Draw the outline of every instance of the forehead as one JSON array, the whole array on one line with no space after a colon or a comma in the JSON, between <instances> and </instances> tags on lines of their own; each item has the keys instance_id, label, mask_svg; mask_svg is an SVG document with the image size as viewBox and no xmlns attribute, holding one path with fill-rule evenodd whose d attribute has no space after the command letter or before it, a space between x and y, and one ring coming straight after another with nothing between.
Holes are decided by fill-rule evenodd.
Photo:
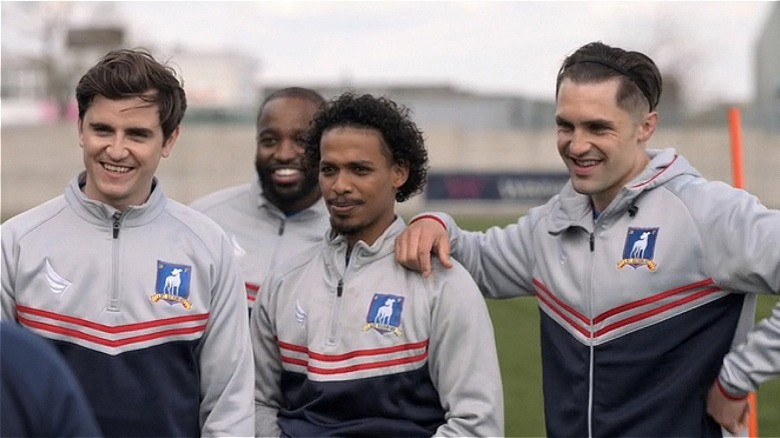
<instances>
[{"instance_id":1,"label":"forehead","mask_svg":"<svg viewBox=\"0 0 780 438\"><path fill-rule=\"evenodd\" d=\"M347 162L352 161L385 162L389 162L390 155L382 135L378 130L371 128L346 127L342 126L328 129L323 133L320 144L322 160Z\"/></svg>"},{"instance_id":2,"label":"forehead","mask_svg":"<svg viewBox=\"0 0 780 438\"><path fill-rule=\"evenodd\" d=\"M258 119L258 125L265 125L273 123L289 122L290 123L308 123L313 117L318 107L317 104L307 99L295 97L279 97L266 102L262 110Z\"/></svg>"},{"instance_id":3,"label":"forehead","mask_svg":"<svg viewBox=\"0 0 780 438\"><path fill-rule=\"evenodd\" d=\"M617 105L617 94L620 84L620 80L614 78L598 82L575 82L568 78L563 80L559 89L556 104L556 116L563 116L574 113L578 114L583 113L594 113L594 116L600 113L614 113L619 112L628 113Z\"/></svg>"},{"instance_id":4,"label":"forehead","mask_svg":"<svg viewBox=\"0 0 780 438\"><path fill-rule=\"evenodd\" d=\"M113 125L121 124L126 125L136 125L143 126L148 128L160 126L159 113L158 106L153 102L149 102L137 97L132 97L120 99L110 99L103 96L96 96L87 109L84 115L85 120L89 123L103 123Z\"/></svg>"}]
</instances>

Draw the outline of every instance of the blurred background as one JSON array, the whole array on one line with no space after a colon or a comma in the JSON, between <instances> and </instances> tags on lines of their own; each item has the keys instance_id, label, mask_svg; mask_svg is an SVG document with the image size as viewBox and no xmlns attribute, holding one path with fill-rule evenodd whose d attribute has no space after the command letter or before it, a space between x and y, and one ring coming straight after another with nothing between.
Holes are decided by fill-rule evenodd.
<instances>
[{"instance_id":1,"label":"blurred background","mask_svg":"<svg viewBox=\"0 0 780 438\"><path fill-rule=\"evenodd\" d=\"M582 45L595 40L649 54L658 64L666 81L660 107L661 127L649 147L677 147L709 178L731 182L727 109L740 108L744 130L746 187L770 206L780 207L780 190L776 171L780 166L780 2L295 2L2 2L2 110L2 218L7 218L61 193L69 180L83 167L77 141L74 87L81 74L108 50L117 47L145 47L176 68L183 80L189 103L180 141L172 157L162 162L158 174L169 196L186 203L213 190L248 181L253 177L254 119L259 102L267 92L286 86L308 86L330 97L347 90L385 95L410 108L425 134L430 153L431 174L427 192L398 207L404 212L443 207L456 213L505 212L515 214L546 200L565 180L565 170L556 151L553 119L555 75L564 57Z\"/></svg>"},{"instance_id":2,"label":"blurred background","mask_svg":"<svg viewBox=\"0 0 780 438\"><path fill-rule=\"evenodd\" d=\"M186 204L204 194L254 179L255 121L258 104L269 91L288 86L306 86L331 98L347 90L385 95L410 108L427 141L431 168L426 192L398 206L404 216L427 210L445 210L455 214L464 228L479 229L513 222L531 206L545 202L566 181L566 172L555 147L554 106L555 76L564 57L588 42L596 41L646 53L658 63L665 81L660 107L661 124L649 147L676 147L708 178L732 183L728 111L739 110L744 148L745 187L770 207L780 208L780 2L614 2L410 1L158 2L4 2L0 3L1 54L0 211L3 220L61 194L69 180L83 168L76 127L75 84L86 69L113 47L144 47L179 71L190 104L174 154L162 162L157 174L167 195ZM505 389L508 436L544 436L537 305L534 300L487 301L494 321ZM759 417L762 436L780 436L780 378L759 390ZM757 317L767 317L777 298L765 296L759 302Z\"/></svg>"}]
</instances>

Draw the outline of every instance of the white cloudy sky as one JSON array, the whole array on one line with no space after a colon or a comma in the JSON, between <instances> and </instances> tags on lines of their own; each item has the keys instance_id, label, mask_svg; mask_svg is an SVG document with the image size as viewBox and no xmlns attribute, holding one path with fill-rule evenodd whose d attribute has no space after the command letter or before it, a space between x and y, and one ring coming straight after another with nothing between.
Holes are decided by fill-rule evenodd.
<instances>
[{"instance_id":1,"label":"white cloudy sky","mask_svg":"<svg viewBox=\"0 0 780 438\"><path fill-rule=\"evenodd\" d=\"M94 5L80 19L120 21L128 25L133 43L150 44L170 50L175 46L204 51L231 49L260 59L259 79L273 83L338 84L347 80L353 83L445 83L480 92L505 92L543 98L553 98L555 74L564 56L583 44L594 40L650 54L663 70L676 70L687 82L685 93L698 104L719 100L744 101L752 98L753 47L774 3L770 2L656 2L406 1L305 1L275 2L113 2L96 13ZM4 6L2 21L4 42L12 34L5 28L12 18Z\"/></svg>"}]
</instances>

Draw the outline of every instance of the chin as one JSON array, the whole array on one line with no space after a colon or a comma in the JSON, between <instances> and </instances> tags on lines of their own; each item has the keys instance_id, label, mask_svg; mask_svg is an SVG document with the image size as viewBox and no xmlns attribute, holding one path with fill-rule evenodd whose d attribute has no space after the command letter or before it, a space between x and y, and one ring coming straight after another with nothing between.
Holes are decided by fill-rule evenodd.
<instances>
[{"instance_id":1,"label":"chin","mask_svg":"<svg viewBox=\"0 0 780 438\"><path fill-rule=\"evenodd\" d=\"M363 229L359 225L350 224L344 221L335 221L331 218L331 226L338 234L345 235L354 235L358 233Z\"/></svg>"},{"instance_id":2,"label":"chin","mask_svg":"<svg viewBox=\"0 0 780 438\"><path fill-rule=\"evenodd\" d=\"M574 190L578 193L585 195L591 195L598 192L597 188L593 187L593 185L581 180L579 181L573 178L572 179L572 186Z\"/></svg>"}]
</instances>

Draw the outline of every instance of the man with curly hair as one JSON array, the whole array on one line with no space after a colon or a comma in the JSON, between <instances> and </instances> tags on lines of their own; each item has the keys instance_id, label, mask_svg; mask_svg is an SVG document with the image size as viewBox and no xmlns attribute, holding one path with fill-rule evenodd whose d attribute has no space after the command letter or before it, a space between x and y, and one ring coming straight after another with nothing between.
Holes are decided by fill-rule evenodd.
<instances>
[{"instance_id":1,"label":"man with curly hair","mask_svg":"<svg viewBox=\"0 0 780 438\"><path fill-rule=\"evenodd\" d=\"M451 270L433 267L440 275L425 278L398 265L393 258L395 238L406 226L393 207L421 190L427 178L427 156L421 132L409 118L408 110L385 98L345 94L331 101L317 114L310 129L306 152L308 166L318 166L320 187L330 215L331 231L319 247L288 261L265 280L250 321L255 360L256 435L261 436L503 436L503 394L492 327L484 300L471 278L459 264Z\"/></svg>"}]
</instances>

